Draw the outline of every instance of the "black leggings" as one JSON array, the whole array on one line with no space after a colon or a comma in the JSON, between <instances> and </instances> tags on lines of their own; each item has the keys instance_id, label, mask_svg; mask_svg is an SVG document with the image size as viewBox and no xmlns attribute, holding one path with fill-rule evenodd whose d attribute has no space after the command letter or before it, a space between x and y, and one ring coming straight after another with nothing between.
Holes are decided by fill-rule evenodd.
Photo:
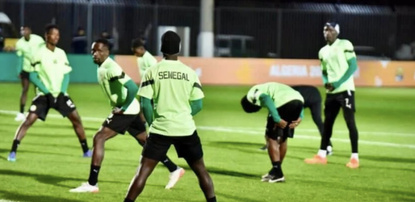
<instances>
[{"instance_id":1,"label":"black leggings","mask_svg":"<svg viewBox=\"0 0 415 202\"><path fill-rule=\"evenodd\" d=\"M358 132L355 121L355 117L354 115L355 111L354 92L350 91L340 92L342 93L332 94L327 94L324 111L325 115L323 134L320 147L321 150L325 150L329 143L330 139L332 135L333 126L336 118L341 108L342 108L345 121L349 131L349 136L351 143L351 147L352 153L358 153Z\"/></svg>"}]
</instances>

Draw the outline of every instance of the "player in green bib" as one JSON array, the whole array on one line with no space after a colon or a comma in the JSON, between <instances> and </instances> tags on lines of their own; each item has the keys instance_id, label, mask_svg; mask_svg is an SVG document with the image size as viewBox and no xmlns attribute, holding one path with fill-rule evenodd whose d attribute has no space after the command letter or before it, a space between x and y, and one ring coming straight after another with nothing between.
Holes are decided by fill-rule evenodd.
<instances>
[{"instance_id":1,"label":"player in green bib","mask_svg":"<svg viewBox=\"0 0 415 202\"><path fill-rule=\"evenodd\" d=\"M148 69L158 63L156 59L150 52L146 50L145 45L142 39L141 38L137 38L132 41L132 45L131 47L132 51L137 58L137 62L139 70L140 78L141 78L140 82L144 77L144 76Z\"/></svg>"},{"instance_id":2,"label":"player in green bib","mask_svg":"<svg viewBox=\"0 0 415 202\"><path fill-rule=\"evenodd\" d=\"M144 76L147 70L148 69L152 66L153 66L158 63L157 62L156 58L148 51L146 49L144 40L141 38L136 38L132 40L131 49L133 53L137 58L137 63L140 76L140 83L144 78ZM145 122L146 121L142 110L141 110L139 114L140 118Z\"/></svg>"},{"instance_id":3,"label":"player in green bib","mask_svg":"<svg viewBox=\"0 0 415 202\"><path fill-rule=\"evenodd\" d=\"M304 100L300 93L293 89L289 86L281 83L273 82L269 82L252 86L247 94L241 100L241 104L244 111L248 113L258 112L262 108L267 108L269 112L267 120L265 135L267 143L268 154L271 160L272 166L271 170L262 177L261 181L272 183L285 181L281 166L287 150L287 138L293 138L294 134L294 128L299 125L303 117L303 106Z\"/></svg>"},{"instance_id":4,"label":"player in green bib","mask_svg":"<svg viewBox=\"0 0 415 202\"><path fill-rule=\"evenodd\" d=\"M351 144L352 153L349 162L345 165L350 168L359 168L358 147L358 132L355 121L355 98L354 94L355 88L353 74L357 69L357 60L352 43L349 40L337 38L340 32L340 28L338 24L334 22L327 22L324 26L324 36L327 44L319 50L319 58L321 62L322 74L323 82L327 91L326 96L324 113L325 115L323 135L321 140L320 149L314 157L309 159L305 159L305 162L309 164L326 164L327 162L326 153L327 155L326 149L332 135L333 125L341 107L344 118L348 127Z\"/></svg>"},{"instance_id":5,"label":"player in green bib","mask_svg":"<svg viewBox=\"0 0 415 202\"><path fill-rule=\"evenodd\" d=\"M67 93L67 90L69 82L69 74L71 70L66 54L64 51L56 46L59 40L59 30L57 26L51 24L46 26L45 33L46 45L41 47L34 56L32 64L33 68L30 72L29 79L36 87L37 95L33 100L25 121L18 127L8 159L10 161L16 161L16 154L18 146L28 130L38 118L45 122L49 109L53 108L58 111L63 117L67 117L71 122L77 136L79 140L83 151L84 157L91 157L91 152L88 147L84 129L79 115L73 102Z\"/></svg>"},{"instance_id":6,"label":"player in green bib","mask_svg":"<svg viewBox=\"0 0 415 202\"><path fill-rule=\"evenodd\" d=\"M98 176L104 156L104 145L107 140L119 134L125 134L126 131L135 138L140 145L144 145L147 137L145 125L138 115L140 110L140 105L136 98L138 87L128 75L124 73L122 69L114 60L109 57L110 43L105 39L97 39L92 45L92 52L94 63L98 65L97 71L98 81L112 108L112 112L103 123L102 126L94 136L93 155L92 155L90 171L88 182L83 183L78 187L70 190L70 192L98 192ZM170 189L176 184L179 179L184 173L184 169L179 167L175 164L165 155L161 160L168 169L170 173L170 180L166 187Z\"/></svg>"},{"instance_id":7,"label":"player in green bib","mask_svg":"<svg viewBox=\"0 0 415 202\"><path fill-rule=\"evenodd\" d=\"M139 168L131 183L126 197L124 202L132 202L142 193L147 179L154 169L157 164L166 154L171 145L175 146L178 156L184 158L190 167L195 173L199 181L199 185L204 193L206 200L210 202L216 201L213 183L211 178L205 167L202 147L193 118L202 108L202 99L204 96L197 74L189 67L178 60L178 54L180 51L180 37L174 32L168 31L162 35L161 51L164 55L164 59L149 69L145 75L140 88L139 93L145 117L150 127L150 133L146 144L142 152L142 157ZM152 98L154 102L154 109L151 103Z\"/></svg>"},{"instance_id":8,"label":"player in green bib","mask_svg":"<svg viewBox=\"0 0 415 202\"><path fill-rule=\"evenodd\" d=\"M15 119L17 121L25 121L24 109L26 104L27 97L27 93L29 88L29 74L32 70L31 62L33 58L33 55L37 53L40 48L46 44L43 38L35 34L32 34L31 28L28 26L22 26L21 31L22 36L16 43L16 53L19 58L19 62L17 67L22 86L22 90L20 98L20 110Z\"/></svg>"},{"instance_id":9,"label":"player in green bib","mask_svg":"<svg viewBox=\"0 0 415 202\"><path fill-rule=\"evenodd\" d=\"M292 88L300 93L304 100L304 104L303 107L304 109L309 108L311 113L312 119L315 124L316 125L320 135L321 137L323 133L323 127L322 114L321 116L322 110L322 98L320 93L317 87L310 85L291 85ZM329 144L327 147L327 153L328 155L332 155L333 151L332 144L329 140ZM265 143L265 146L261 147L261 150L265 150L267 149L267 145Z\"/></svg>"}]
</instances>

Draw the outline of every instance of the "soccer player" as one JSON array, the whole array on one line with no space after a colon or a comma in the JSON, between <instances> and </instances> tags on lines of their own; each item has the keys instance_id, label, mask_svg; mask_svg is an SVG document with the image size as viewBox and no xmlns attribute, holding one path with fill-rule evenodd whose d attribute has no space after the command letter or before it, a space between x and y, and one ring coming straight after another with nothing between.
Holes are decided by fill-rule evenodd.
<instances>
[{"instance_id":1,"label":"soccer player","mask_svg":"<svg viewBox=\"0 0 415 202\"><path fill-rule=\"evenodd\" d=\"M252 86L247 94L241 100L241 104L244 111L248 113L258 112L262 108L267 108L269 112L265 132L268 153L271 161L272 167L270 171L264 175L262 177L261 181L272 183L285 181L284 175L281 166L287 150L287 138L293 138L294 134L294 130L301 122L303 115L303 98L300 93L296 91L287 85L275 82L270 82Z\"/></svg>"},{"instance_id":2,"label":"soccer player","mask_svg":"<svg viewBox=\"0 0 415 202\"><path fill-rule=\"evenodd\" d=\"M153 66L157 64L157 60L156 59L150 52L146 50L144 38L135 38L132 42L131 49L134 54L137 58L137 62L139 69L140 77L141 77L140 81L144 80L144 76L148 69ZM184 174L184 169L183 169L179 167L178 166L176 170L170 170L171 173L170 176L171 181L167 184L165 188L168 189L172 188L180 177ZM145 124L146 121L142 109L139 114L139 115L141 119ZM167 163L172 161L168 158L166 158L163 162L163 163ZM147 138L148 135L146 131L145 130L143 136L144 134Z\"/></svg>"},{"instance_id":3,"label":"soccer player","mask_svg":"<svg viewBox=\"0 0 415 202\"><path fill-rule=\"evenodd\" d=\"M90 172L88 182L83 183L78 187L70 190L70 192L98 192L98 176L104 156L104 147L106 140L116 136L118 134L123 134L127 131L143 146L147 137L145 124L138 115L141 106L135 97L138 91L138 87L129 76L125 74L120 66L113 60L109 57L110 49L110 45L107 39L97 39L92 45L92 52L94 63L98 65L97 73L99 83L109 100L110 104L113 108L112 112L103 123L101 127L94 137L93 154L91 162ZM165 155L160 159L170 172L170 180L166 187L167 190L173 187L184 173L184 169L177 166Z\"/></svg>"},{"instance_id":4,"label":"soccer player","mask_svg":"<svg viewBox=\"0 0 415 202\"><path fill-rule=\"evenodd\" d=\"M293 85L292 88L297 91L301 94L304 100L304 108L309 108L311 112L312 118L314 122L317 127L320 134L321 137L323 133L323 124L321 112L322 107L321 106L322 102L322 98L320 93L317 87L309 85ZM328 155L332 155L333 150L332 149L332 145L331 141L329 141L329 145L327 147L327 153ZM265 150L266 150L267 146L266 145L260 149Z\"/></svg>"},{"instance_id":5,"label":"soccer player","mask_svg":"<svg viewBox=\"0 0 415 202\"><path fill-rule=\"evenodd\" d=\"M147 51L145 47L144 40L141 38L136 38L132 40L131 49L133 53L137 58L137 63L139 71L140 77L140 83L144 78L144 76L147 70L148 69L152 66L153 66L158 63L157 62L156 58L148 51ZM140 118L145 122L145 118L143 114L142 109L139 114Z\"/></svg>"},{"instance_id":6,"label":"soccer player","mask_svg":"<svg viewBox=\"0 0 415 202\"><path fill-rule=\"evenodd\" d=\"M142 81L146 72L150 67L155 65L157 62L156 58L148 51L146 50L144 42L141 38L137 38L132 41L132 43L131 50L137 58L137 62L139 69L139 73Z\"/></svg>"},{"instance_id":7,"label":"soccer player","mask_svg":"<svg viewBox=\"0 0 415 202\"><path fill-rule=\"evenodd\" d=\"M336 118L341 107L343 114L347 127L348 127L352 153L349 162L345 165L350 168L359 168L358 147L358 131L356 126L354 114L355 112L355 98L354 94L355 88L353 74L357 69L357 60L352 43L349 40L337 38L340 31L339 23L331 22L327 22L324 26L323 32L327 45L321 48L319 52L319 58L321 62L323 83L324 83L326 90L326 96L324 113L325 115L323 135L321 140L320 149L314 157L309 159L305 159L305 162L309 164L327 164L326 149L332 134L333 126Z\"/></svg>"},{"instance_id":8,"label":"soccer player","mask_svg":"<svg viewBox=\"0 0 415 202\"><path fill-rule=\"evenodd\" d=\"M19 57L18 72L20 72L19 77L21 80L22 90L20 98L20 112L16 115L15 120L18 121L24 121L26 117L24 114L24 109L26 104L27 94L29 87L30 82L29 79L29 72L32 70L31 63L33 55L37 53L40 48L45 44L45 42L42 37L32 33L30 26L24 26L20 28L22 37L17 41L16 46L16 53Z\"/></svg>"},{"instance_id":9,"label":"soccer player","mask_svg":"<svg viewBox=\"0 0 415 202\"><path fill-rule=\"evenodd\" d=\"M18 146L28 130L38 118L45 122L50 107L56 110L64 117L68 117L71 122L82 148L84 157L90 157L92 152L89 150L83 126L79 115L73 102L67 93L67 89L69 82L69 74L71 70L66 54L64 51L56 46L59 40L59 30L57 26L49 23L45 28L45 33L46 45L41 47L34 56L32 64L33 68L29 75L30 80L37 88L37 95L33 100L25 121L18 127L8 159L8 160L13 162L16 161L16 154Z\"/></svg>"},{"instance_id":10,"label":"soccer player","mask_svg":"<svg viewBox=\"0 0 415 202\"><path fill-rule=\"evenodd\" d=\"M304 99L304 108L308 108L310 109L313 121L317 127L317 128L322 138L323 132L323 124L321 112L322 112L322 98L320 93L317 87L309 85L293 85L292 88L300 93ZM329 143L327 147L327 153L328 155L332 155L332 144L330 140L329 139Z\"/></svg>"},{"instance_id":11,"label":"soccer player","mask_svg":"<svg viewBox=\"0 0 415 202\"><path fill-rule=\"evenodd\" d=\"M162 160L171 145L175 146L178 156L184 158L199 180L200 187L204 193L206 200L210 202L216 201L213 183L211 178L205 167L202 147L193 118L202 108L202 99L204 96L197 74L190 68L178 60L178 54L180 51L180 37L174 32L168 31L163 34L162 39L161 51L164 55L164 59L155 66L149 69L141 83L141 87L139 93L145 117L150 126L150 134L142 152L142 158L137 173L132 180L127 194L124 201L129 202L134 201L143 190L147 179L154 169L158 161ZM153 108L151 104L151 99L154 100L155 108L153 121Z\"/></svg>"}]
</instances>

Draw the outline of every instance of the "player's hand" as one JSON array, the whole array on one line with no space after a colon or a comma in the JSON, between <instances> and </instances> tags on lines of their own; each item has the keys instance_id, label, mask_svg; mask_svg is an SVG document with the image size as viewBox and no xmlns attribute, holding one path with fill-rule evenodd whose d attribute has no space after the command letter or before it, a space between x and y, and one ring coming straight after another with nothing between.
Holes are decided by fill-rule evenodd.
<instances>
[{"instance_id":1,"label":"player's hand","mask_svg":"<svg viewBox=\"0 0 415 202\"><path fill-rule=\"evenodd\" d=\"M283 129L287 126L287 122L285 120L281 119L280 122L276 123L275 122L274 129L276 129L278 127Z\"/></svg>"},{"instance_id":2,"label":"player's hand","mask_svg":"<svg viewBox=\"0 0 415 202\"><path fill-rule=\"evenodd\" d=\"M300 118L296 119L298 120L293 121L289 124L289 128L293 129L298 126L301 122L302 119Z\"/></svg>"},{"instance_id":3,"label":"player's hand","mask_svg":"<svg viewBox=\"0 0 415 202\"><path fill-rule=\"evenodd\" d=\"M48 93L44 96L46 96L48 105L51 109L52 108L54 107L56 103L56 98L50 93Z\"/></svg>"},{"instance_id":4,"label":"player's hand","mask_svg":"<svg viewBox=\"0 0 415 202\"><path fill-rule=\"evenodd\" d=\"M118 107L114 107L112 113L115 114L123 114L124 112L125 111L121 109L123 108Z\"/></svg>"},{"instance_id":5,"label":"player's hand","mask_svg":"<svg viewBox=\"0 0 415 202\"><path fill-rule=\"evenodd\" d=\"M332 92L334 89L334 87L332 83L327 83L326 82L325 87L329 92Z\"/></svg>"}]
</instances>

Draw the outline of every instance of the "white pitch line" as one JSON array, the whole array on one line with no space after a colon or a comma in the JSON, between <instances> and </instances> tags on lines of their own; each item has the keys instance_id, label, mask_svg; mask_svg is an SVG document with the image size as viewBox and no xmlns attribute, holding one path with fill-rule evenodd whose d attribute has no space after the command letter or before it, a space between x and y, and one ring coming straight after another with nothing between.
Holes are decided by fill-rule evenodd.
<instances>
[{"instance_id":1,"label":"white pitch line","mask_svg":"<svg viewBox=\"0 0 415 202\"><path fill-rule=\"evenodd\" d=\"M264 129L260 130L259 128L251 128L245 127L247 128L226 127L214 126L216 127L208 126L198 126L197 128L200 130L215 131L219 132L238 133L254 135L264 135ZM403 144L383 142L369 141L363 140L359 140L359 144L373 145L378 146L398 147L400 148L404 147L406 148L415 149L415 145L409 144ZM303 132L317 132L317 130L309 129L296 129L297 133L295 134L295 138L308 139L316 140L320 140L320 137L298 134L298 132L302 133ZM392 133L378 132L374 132L358 131L362 134L384 134L400 136L407 137L415 137L415 134L405 133ZM105 120L105 118L88 117L82 116L82 120L90 121L94 121L101 122ZM0 114L5 114L14 115L18 112L7 110L0 110ZM349 143L350 139L331 138L334 140L340 142ZM62 115L50 114L49 113L48 117L55 118L62 118ZM349 131L344 131L347 132Z\"/></svg>"},{"instance_id":2,"label":"white pitch line","mask_svg":"<svg viewBox=\"0 0 415 202\"><path fill-rule=\"evenodd\" d=\"M410 137L415 137L415 133L408 133L392 132L394 131L388 132L383 132L359 131L360 134L370 135L383 136L391 136ZM232 130L243 131L244 131L248 130L261 132L265 130L265 128L261 129L260 128L246 127L226 127L227 129L232 128ZM299 128L295 130L297 131L304 132L318 132L317 129L309 129ZM343 134L347 134L350 132L347 130L337 130L334 132ZM225 128L217 127L216 128L224 129Z\"/></svg>"},{"instance_id":3,"label":"white pitch line","mask_svg":"<svg viewBox=\"0 0 415 202\"><path fill-rule=\"evenodd\" d=\"M240 133L252 135L264 135L264 130L261 131L257 130L250 130L236 129L220 127L201 126L197 126L199 130L204 130L222 132L236 133ZM359 140L359 144L373 145L378 146L398 147L400 148L404 147L406 148L415 149L415 145L409 144L388 143L384 142L369 141L363 140ZM320 137L304 135L299 135L297 132L294 137L296 138L307 139L317 140L320 141ZM331 138L331 139L336 141L339 142L349 143L350 141L349 139Z\"/></svg>"}]
</instances>

